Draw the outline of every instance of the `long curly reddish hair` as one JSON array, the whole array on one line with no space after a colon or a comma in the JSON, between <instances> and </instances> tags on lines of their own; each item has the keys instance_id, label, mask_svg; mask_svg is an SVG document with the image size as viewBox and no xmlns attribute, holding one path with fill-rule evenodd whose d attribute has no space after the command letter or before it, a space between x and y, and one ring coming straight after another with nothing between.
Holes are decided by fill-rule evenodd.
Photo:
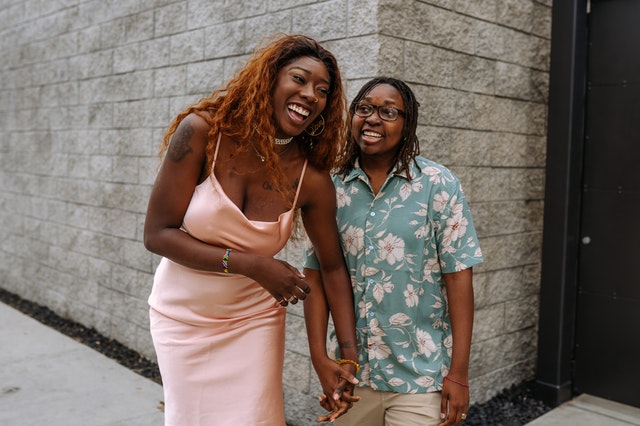
<instances>
[{"instance_id":1,"label":"long curly reddish hair","mask_svg":"<svg viewBox=\"0 0 640 426\"><path fill-rule=\"evenodd\" d=\"M276 132L273 116L272 95L280 69L301 57L313 57L323 62L327 69L330 79L330 87L325 108L322 112L325 122L325 129L320 135L312 137L303 132L296 137L301 143L306 157L311 165L323 170L331 170L334 166L339 152L345 140L345 129L344 120L346 103L342 83L341 75L334 55L312 38L302 35L288 35L280 33L263 41L263 46L257 48L248 62L224 87L214 91L211 95L188 107L174 118L164 136L160 150L161 157L166 152L172 136L183 119L191 113L196 113L208 122L210 127L206 155L207 161L206 170L211 170L218 132L223 132L238 142L238 150L252 149L251 144L263 154L272 182L276 188L285 195L290 194L292 190L284 184L286 180L271 138Z\"/></svg>"}]
</instances>

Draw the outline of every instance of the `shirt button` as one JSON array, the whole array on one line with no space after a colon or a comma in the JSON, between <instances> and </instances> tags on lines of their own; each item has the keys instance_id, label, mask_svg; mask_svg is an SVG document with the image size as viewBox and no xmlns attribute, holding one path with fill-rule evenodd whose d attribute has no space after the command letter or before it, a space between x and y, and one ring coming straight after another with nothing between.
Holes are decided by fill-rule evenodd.
<instances>
[{"instance_id":1,"label":"shirt button","mask_svg":"<svg viewBox=\"0 0 640 426\"><path fill-rule=\"evenodd\" d=\"M370 216L372 216L372 217L376 215L376 213L374 212L370 212Z\"/></svg>"},{"instance_id":2,"label":"shirt button","mask_svg":"<svg viewBox=\"0 0 640 426\"><path fill-rule=\"evenodd\" d=\"M375 313L374 312L370 312L369 315L369 317L373 318L375 315Z\"/></svg>"},{"instance_id":3,"label":"shirt button","mask_svg":"<svg viewBox=\"0 0 640 426\"><path fill-rule=\"evenodd\" d=\"M371 244L368 248L369 250L373 250L374 248Z\"/></svg>"},{"instance_id":4,"label":"shirt button","mask_svg":"<svg viewBox=\"0 0 640 426\"><path fill-rule=\"evenodd\" d=\"M374 282L374 280L373 279L369 279L368 283L369 281L369 284L373 284Z\"/></svg>"}]
</instances>

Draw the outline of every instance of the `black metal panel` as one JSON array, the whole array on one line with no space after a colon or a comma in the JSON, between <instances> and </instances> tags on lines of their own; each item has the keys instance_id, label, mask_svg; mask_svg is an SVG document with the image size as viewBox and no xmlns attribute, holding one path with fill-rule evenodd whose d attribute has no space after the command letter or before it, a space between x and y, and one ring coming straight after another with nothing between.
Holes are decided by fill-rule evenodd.
<instances>
[{"instance_id":1,"label":"black metal panel","mask_svg":"<svg viewBox=\"0 0 640 426\"><path fill-rule=\"evenodd\" d=\"M640 191L640 83L633 85L627 85L595 86L590 84L588 89L587 126L585 146L585 161L584 166L586 170L584 184L590 187L616 190L620 188L626 191ZM635 36L640 37L640 32Z\"/></svg>"},{"instance_id":2,"label":"black metal panel","mask_svg":"<svg viewBox=\"0 0 640 426\"><path fill-rule=\"evenodd\" d=\"M640 227L637 222L640 217L640 193L636 192L593 190L587 189L583 196L582 237L583 241L580 252L579 279L579 291L593 293L610 298L628 298L636 301L636 310L640 311L640 281L638 277L637 266L640 256ZM592 312L595 317L601 315L600 310ZM586 326L578 321L578 330ZM636 355L640 360L640 351ZM622 344L622 341L612 343ZM640 326L639 321L635 325Z\"/></svg>"},{"instance_id":3,"label":"black metal panel","mask_svg":"<svg viewBox=\"0 0 640 426\"><path fill-rule=\"evenodd\" d=\"M586 0L554 1L552 16L551 69L549 88L548 129L544 221L539 326L536 376L537 396L554 406L572 398L572 363L574 347L574 323L577 289L577 266L582 165L582 153L586 83L587 45Z\"/></svg>"},{"instance_id":4,"label":"black metal panel","mask_svg":"<svg viewBox=\"0 0 640 426\"><path fill-rule=\"evenodd\" d=\"M637 273L637 263L640 256L640 227L637 223L640 216L640 27L637 23L640 18L640 0L619 0L593 1L589 23L589 62L584 159L583 193L581 211L581 246L579 260L576 330L574 390L640 407L640 369L636 366L640 355L640 333L636 331L640 321L640 278Z\"/></svg>"},{"instance_id":5,"label":"black metal panel","mask_svg":"<svg viewBox=\"0 0 640 426\"><path fill-rule=\"evenodd\" d=\"M640 20L640 0L611 0L603 1L591 0L590 27L590 49L589 66L590 79L594 84L628 82L640 82L640 44L637 40L638 34L637 30Z\"/></svg>"},{"instance_id":6,"label":"black metal panel","mask_svg":"<svg viewBox=\"0 0 640 426\"><path fill-rule=\"evenodd\" d=\"M626 404L640 407L640 369L637 365L640 352L640 334L637 330L640 323L640 310L637 302L618 298L604 297L599 294L584 293L580 295L581 302L578 309L577 321L580 325L576 337L576 371L588 372L588 374L577 374L575 378L575 392L580 393L587 393Z\"/></svg>"}]
</instances>

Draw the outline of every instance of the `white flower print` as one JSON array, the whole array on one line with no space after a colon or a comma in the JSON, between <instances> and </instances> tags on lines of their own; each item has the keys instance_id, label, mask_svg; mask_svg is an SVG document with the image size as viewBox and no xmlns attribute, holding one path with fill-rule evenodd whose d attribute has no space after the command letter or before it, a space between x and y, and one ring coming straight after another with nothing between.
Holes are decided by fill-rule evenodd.
<instances>
[{"instance_id":1,"label":"white flower print","mask_svg":"<svg viewBox=\"0 0 640 426\"><path fill-rule=\"evenodd\" d=\"M382 359L387 359L391 353L391 350L389 346L385 345L381 337L379 336L374 336L369 339L369 354L370 358L381 360Z\"/></svg>"},{"instance_id":2,"label":"white flower print","mask_svg":"<svg viewBox=\"0 0 640 426\"><path fill-rule=\"evenodd\" d=\"M419 227L418 227L414 233L417 239L424 239L429 233L429 229L430 227L428 223L424 225Z\"/></svg>"},{"instance_id":3,"label":"white flower print","mask_svg":"<svg viewBox=\"0 0 640 426\"><path fill-rule=\"evenodd\" d=\"M358 304L358 310L360 314L360 318L365 318L367 312L371 309L372 305L372 302L365 303L365 302L361 300Z\"/></svg>"},{"instance_id":4,"label":"white flower print","mask_svg":"<svg viewBox=\"0 0 640 426\"><path fill-rule=\"evenodd\" d=\"M453 337L450 335L446 337L443 343L449 357L451 357L452 353Z\"/></svg>"},{"instance_id":5,"label":"white flower print","mask_svg":"<svg viewBox=\"0 0 640 426\"><path fill-rule=\"evenodd\" d=\"M450 196L446 191L442 191L442 192L438 194L434 194L433 207L436 212L443 212L447 205L449 200Z\"/></svg>"},{"instance_id":6,"label":"white flower print","mask_svg":"<svg viewBox=\"0 0 640 426\"><path fill-rule=\"evenodd\" d=\"M428 176L430 181L435 184L436 184L440 183L442 178L441 174L441 170L439 168L431 166L427 167L423 169L424 174Z\"/></svg>"},{"instance_id":7,"label":"white flower print","mask_svg":"<svg viewBox=\"0 0 640 426\"><path fill-rule=\"evenodd\" d=\"M451 217L447 218L446 223L446 227L444 233L443 246L447 247L460 238L465 235L468 222L467 218L465 218L461 211L456 213Z\"/></svg>"},{"instance_id":8,"label":"white flower print","mask_svg":"<svg viewBox=\"0 0 640 426\"><path fill-rule=\"evenodd\" d=\"M443 307L444 306L442 298L434 294L432 294L435 300L434 304L430 305L435 309L439 309Z\"/></svg>"},{"instance_id":9,"label":"white flower print","mask_svg":"<svg viewBox=\"0 0 640 426\"><path fill-rule=\"evenodd\" d=\"M395 387L402 386L405 384L405 381L397 377L392 377L388 382L390 385Z\"/></svg>"},{"instance_id":10,"label":"white flower print","mask_svg":"<svg viewBox=\"0 0 640 426\"><path fill-rule=\"evenodd\" d=\"M374 336L386 336L386 334L383 329L379 326L379 322L378 319L374 318L369 323L370 333Z\"/></svg>"},{"instance_id":11,"label":"white flower print","mask_svg":"<svg viewBox=\"0 0 640 426\"><path fill-rule=\"evenodd\" d=\"M400 186L399 190L399 194L402 200L402 201L406 201L411 194L412 192L412 186L410 183L406 182Z\"/></svg>"},{"instance_id":12,"label":"white flower print","mask_svg":"<svg viewBox=\"0 0 640 426\"><path fill-rule=\"evenodd\" d=\"M417 306L419 302L419 299L418 295L414 290L414 288L412 284L408 284L406 290L404 291L405 301L408 307L412 307Z\"/></svg>"},{"instance_id":13,"label":"white flower print","mask_svg":"<svg viewBox=\"0 0 640 426\"><path fill-rule=\"evenodd\" d=\"M437 350L437 348L430 334L427 332L416 327L416 334L418 341L418 347L419 353L424 354L428 357Z\"/></svg>"},{"instance_id":14,"label":"white flower print","mask_svg":"<svg viewBox=\"0 0 640 426\"><path fill-rule=\"evenodd\" d=\"M413 380L418 385L424 387L428 387L433 386L434 382L434 378L427 376L421 376Z\"/></svg>"},{"instance_id":15,"label":"white flower print","mask_svg":"<svg viewBox=\"0 0 640 426\"><path fill-rule=\"evenodd\" d=\"M342 207L349 206L351 203L351 197L347 195L344 188L342 187L337 187L336 190L336 197L337 207Z\"/></svg>"},{"instance_id":16,"label":"white flower print","mask_svg":"<svg viewBox=\"0 0 640 426\"><path fill-rule=\"evenodd\" d=\"M438 275L441 269L438 260L434 258L429 258L424 267L423 274L426 280L431 283L435 283L433 275Z\"/></svg>"},{"instance_id":17,"label":"white flower print","mask_svg":"<svg viewBox=\"0 0 640 426\"><path fill-rule=\"evenodd\" d=\"M373 295L376 301L379 303L381 302L384 296L384 290L383 286L379 283L376 283L373 289Z\"/></svg>"},{"instance_id":18,"label":"white flower print","mask_svg":"<svg viewBox=\"0 0 640 426\"><path fill-rule=\"evenodd\" d=\"M400 312L395 314L390 317L389 322L391 325L395 325L404 326L409 325L411 322L411 318L407 315L404 313Z\"/></svg>"},{"instance_id":19,"label":"white flower print","mask_svg":"<svg viewBox=\"0 0 640 426\"><path fill-rule=\"evenodd\" d=\"M423 203L417 202L416 203L417 205L421 207L421 208L413 213L414 214L420 217L424 217L427 216L428 212L428 205Z\"/></svg>"},{"instance_id":20,"label":"white flower print","mask_svg":"<svg viewBox=\"0 0 640 426\"><path fill-rule=\"evenodd\" d=\"M387 261L391 265L395 264L397 260L400 261L404 258L404 250L405 244L404 240L390 233L383 239L378 241L378 244L381 258Z\"/></svg>"},{"instance_id":21,"label":"white flower print","mask_svg":"<svg viewBox=\"0 0 640 426\"><path fill-rule=\"evenodd\" d=\"M364 230L350 225L347 230L342 233L342 239L344 247L344 250L353 256L356 256L359 251L361 251L364 246Z\"/></svg>"}]
</instances>

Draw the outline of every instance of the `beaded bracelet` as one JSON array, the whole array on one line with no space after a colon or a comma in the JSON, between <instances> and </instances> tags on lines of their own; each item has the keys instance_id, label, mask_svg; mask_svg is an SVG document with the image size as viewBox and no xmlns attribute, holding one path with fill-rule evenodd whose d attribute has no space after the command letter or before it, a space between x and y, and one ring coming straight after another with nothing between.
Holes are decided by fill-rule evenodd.
<instances>
[{"instance_id":1,"label":"beaded bracelet","mask_svg":"<svg viewBox=\"0 0 640 426\"><path fill-rule=\"evenodd\" d=\"M227 248L224 255L223 256L221 265L223 272L228 274L229 272L229 265L228 267L229 260L229 256L232 249L228 248Z\"/></svg>"},{"instance_id":2,"label":"beaded bracelet","mask_svg":"<svg viewBox=\"0 0 640 426\"><path fill-rule=\"evenodd\" d=\"M466 388L469 388L469 385L467 384L462 383L454 380L448 377L449 376L444 376L444 378L443 379L451 382Z\"/></svg>"},{"instance_id":3,"label":"beaded bracelet","mask_svg":"<svg viewBox=\"0 0 640 426\"><path fill-rule=\"evenodd\" d=\"M353 365L356 369L356 373L359 373L361 369L360 365L355 361L350 359L339 359L336 361L338 365L349 364Z\"/></svg>"}]
</instances>

